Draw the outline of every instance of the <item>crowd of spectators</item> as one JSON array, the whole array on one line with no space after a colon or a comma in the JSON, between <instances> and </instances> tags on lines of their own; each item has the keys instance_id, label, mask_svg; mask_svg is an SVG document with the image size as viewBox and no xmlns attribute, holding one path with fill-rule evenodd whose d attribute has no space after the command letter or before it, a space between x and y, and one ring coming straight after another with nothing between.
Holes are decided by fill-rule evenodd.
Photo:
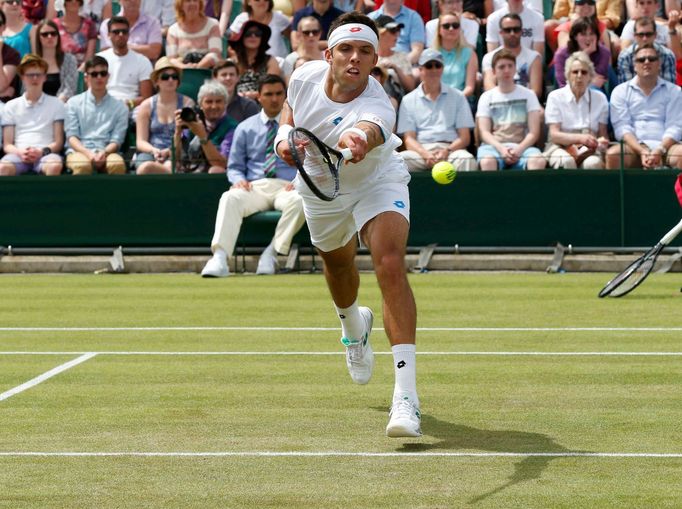
<instances>
[{"instance_id":1,"label":"crowd of spectators","mask_svg":"<svg viewBox=\"0 0 682 509\"><path fill-rule=\"evenodd\" d=\"M682 50L679 0L557 0L551 4L538 0L386 0L270 0L33 0L0 0L0 116L3 134L0 175L120 173L227 172L237 126L260 112L261 83L278 75L286 85L293 71L308 61L324 59L330 23L346 10L363 10L375 21L379 36L378 60L371 74L380 81L396 109L396 132L403 140L402 153L411 171L426 171L439 161L449 160L461 171L516 169L574 168L597 169L682 167ZM194 90L182 83L196 83Z\"/></svg>"}]
</instances>

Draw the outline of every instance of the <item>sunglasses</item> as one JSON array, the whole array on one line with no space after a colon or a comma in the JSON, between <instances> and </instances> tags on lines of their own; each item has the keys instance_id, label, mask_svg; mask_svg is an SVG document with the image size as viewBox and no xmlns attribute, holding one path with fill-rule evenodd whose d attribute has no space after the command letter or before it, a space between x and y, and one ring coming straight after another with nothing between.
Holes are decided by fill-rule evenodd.
<instances>
[{"instance_id":1,"label":"sunglasses","mask_svg":"<svg viewBox=\"0 0 682 509\"><path fill-rule=\"evenodd\" d=\"M245 38L254 37L259 37L259 39L263 35L261 30L249 30L251 31L247 31L244 35Z\"/></svg>"},{"instance_id":2,"label":"sunglasses","mask_svg":"<svg viewBox=\"0 0 682 509\"><path fill-rule=\"evenodd\" d=\"M396 34L400 32L401 30L401 28L399 27L395 27L391 28L388 28L385 30L392 34Z\"/></svg>"},{"instance_id":3,"label":"sunglasses","mask_svg":"<svg viewBox=\"0 0 682 509\"><path fill-rule=\"evenodd\" d=\"M595 0L575 0L575 5L596 5L596 4Z\"/></svg>"},{"instance_id":4,"label":"sunglasses","mask_svg":"<svg viewBox=\"0 0 682 509\"><path fill-rule=\"evenodd\" d=\"M657 34L656 33L652 31L647 31L649 32L635 32L634 35L640 37L652 37Z\"/></svg>"},{"instance_id":5,"label":"sunglasses","mask_svg":"<svg viewBox=\"0 0 682 509\"><path fill-rule=\"evenodd\" d=\"M522 27L518 26L514 26L516 27L509 27L501 28L501 31L505 33L521 33L522 31Z\"/></svg>"},{"instance_id":6,"label":"sunglasses","mask_svg":"<svg viewBox=\"0 0 682 509\"><path fill-rule=\"evenodd\" d=\"M21 0L6 0L2 3L6 4L11 5L19 5L22 3Z\"/></svg>"},{"instance_id":7,"label":"sunglasses","mask_svg":"<svg viewBox=\"0 0 682 509\"><path fill-rule=\"evenodd\" d=\"M659 60L659 56L647 56L643 57L639 57L634 59L635 62L640 63L650 62L651 63L656 62Z\"/></svg>"},{"instance_id":8,"label":"sunglasses","mask_svg":"<svg viewBox=\"0 0 682 509\"><path fill-rule=\"evenodd\" d=\"M322 30L316 29L313 30L302 30L301 33L305 36L316 36L320 34Z\"/></svg>"},{"instance_id":9,"label":"sunglasses","mask_svg":"<svg viewBox=\"0 0 682 509\"><path fill-rule=\"evenodd\" d=\"M172 73L161 73L159 77L160 80L165 81L172 80L179 81L179 77L178 74Z\"/></svg>"},{"instance_id":10,"label":"sunglasses","mask_svg":"<svg viewBox=\"0 0 682 509\"><path fill-rule=\"evenodd\" d=\"M29 79L37 79L42 77L46 75L44 73L34 72L32 73L25 73L24 76L25 77Z\"/></svg>"},{"instance_id":11,"label":"sunglasses","mask_svg":"<svg viewBox=\"0 0 682 509\"><path fill-rule=\"evenodd\" d=\"M450 23L444 23L440 25L441 27L442 28L446 30L455 30L460 28L460 23L458 22L454 22Z\"/></svg>"},{"instance_id":12,"label":"sunglasses","mask_svg":"<svg viewBox=\"0 0 682 509\"><path fill-rule=\"evenodd\" d=\"M108 71L92 71L87 73L89 76L93 78L97 78L101 77L101 78L109 76L108 75Z\"/></svg>"},{"instance_id":13,"label":"sunglasses","mask_svg":"<svg viewBox=\"0 0 682 509\"><path fill-rule=\"evenodd\" d=\"M121 35L125 35L129 34L129 29L113 29L115 30L111 30L110 33L120 36Z\"/></svg>"},{"instance_id":14,"label":"sunglasses","mask_svg":"<svg viewBox=\"0 0 682 509\"><path fill-rule=\"evenodd\" d=\"M40 32L40 37L47 38L54 38L58 37L58 32L56 31L48 31L44 32Z\"/></svg>"},{"instance_id":15,"label":"sunglasses","mask_svg":"<svg viewBox=\"0 0 682 509\"><path fill-rule=\"evenodd\" d=\"M424 68L430 70L436 68L434 69L439 69L443 68L443 64L434 60L423 65Z\"/></svg>"},{"instance_id":16,"label":"sunglasses","mask_svg":"<svg viewBox=\"0 0 682 509\"><path fill-rule=\"evenodd\" d=\"M572 70L570 71L572 75L588 75L588 71L583 69L579 69L577 70Z\"/></svg>"}]
</instances>

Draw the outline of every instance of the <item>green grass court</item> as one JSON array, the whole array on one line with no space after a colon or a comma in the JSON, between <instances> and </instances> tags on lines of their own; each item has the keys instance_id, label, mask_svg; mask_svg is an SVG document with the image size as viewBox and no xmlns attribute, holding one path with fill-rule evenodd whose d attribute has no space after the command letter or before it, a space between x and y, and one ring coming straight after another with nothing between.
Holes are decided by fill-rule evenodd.
<instances>
[{"instance_id":1,"label":"green grass court","mask_svg":"<svg viewBox=\"0 0 682 509\"><path fill-rule=\"evenodd\" d=\"M611 274L430 273L410 276L419 309L418 380L423 415L421 439L387 439L384 434L393 383L389 346L381 327L380 295L372 274L362 274L361 302L372 307L377 317L371 343L378 354L374 377L368 386L354 386L347 375L336 321L322 275L237 276L224 280L205 280L195 275L1 275L4 299L0 311L0 508L334 508L679 507L682 503L682 275L652 275L641 287L622 299L599 299L595 296ZM48 379L51 369L64 369Z\"/></svg>"}]
</instances>

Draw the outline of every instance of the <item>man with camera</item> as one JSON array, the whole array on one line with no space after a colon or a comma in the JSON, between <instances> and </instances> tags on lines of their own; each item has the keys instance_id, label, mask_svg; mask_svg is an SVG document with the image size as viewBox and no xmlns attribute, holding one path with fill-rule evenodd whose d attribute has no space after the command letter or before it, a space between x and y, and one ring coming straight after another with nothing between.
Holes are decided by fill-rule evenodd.
<instances>
[{"instance_id":1,"label":"man with camera","mask_svg":"<svg viewBox=\"0 0 682 509\"><path fill-rule=\"evenodd\" d=\"M297 171L275 155L273 142L279 126L279 119L286 97L286 88L283 79L277 75L267 75L259 81L258 98L262 108L261 112L240 122L234 133L234 141L230 154L228 168L228 178L231 184L230 189L221 196L217 213L214 235L211 244L213 256L206 264L201 273L203 277L224 277L229 275L227 260L234 250L243 218L260 211L281 210L282 214L278 222L273 239L261 256L257 268L257 274L275 274L277 269L277 254L287 254L294 236L305 222L302 199L294 188L292 181Z\"/></svg>"},{"instance_id":2,"label":"man with camera","mask_svg":"<svg viewBox=\"0 0 682 509\"><path fill-rule=\"evenodd\" d=\"M204 83L198 91L198 108L191 108L187 107L176 111L175 145L176 149L176 159L179 163L176 171L183 173L194 172L225 173L234 131L237 122L226 113L227 93L223 85L213 79Z\"/></svg>"}]
</instances>

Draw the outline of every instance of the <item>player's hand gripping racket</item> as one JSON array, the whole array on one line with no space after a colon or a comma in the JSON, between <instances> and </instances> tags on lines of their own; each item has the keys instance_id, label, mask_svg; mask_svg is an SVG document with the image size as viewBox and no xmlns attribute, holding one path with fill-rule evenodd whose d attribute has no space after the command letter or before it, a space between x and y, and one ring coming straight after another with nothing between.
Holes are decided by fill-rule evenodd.
<instances>
[{"instance_id":1,"label":"player's hand gripping racket","mask_svg":"<svg viewBox=\"0 0 682 509\"><path fill-rule=\"evenodd\" d=\"M328 146L317 138L314 134L303 128L293 128L288 135L288 141L292 156L299 172L307 185L316 196L325 201L332 201L339 194L339 171L342 164L353 157L351 150L346 148L339 151Z\"/></svg>"},{"instance_id":2,"label":"player's hand gripping racket","mask_svg":"<svg viewBox=\"0 0 682 509\"><path fill-rule=\"evenodd\" d=\"M632 291L644 281L654 267L657 257L662 251L682 230L682 219L678 224L669 231L659 242L643 255L632 263L623 271L607 283L604 288L600 291L599 296L601 298L608 296L615 297L621 297Z\"/></svg>"}]
</instances>

